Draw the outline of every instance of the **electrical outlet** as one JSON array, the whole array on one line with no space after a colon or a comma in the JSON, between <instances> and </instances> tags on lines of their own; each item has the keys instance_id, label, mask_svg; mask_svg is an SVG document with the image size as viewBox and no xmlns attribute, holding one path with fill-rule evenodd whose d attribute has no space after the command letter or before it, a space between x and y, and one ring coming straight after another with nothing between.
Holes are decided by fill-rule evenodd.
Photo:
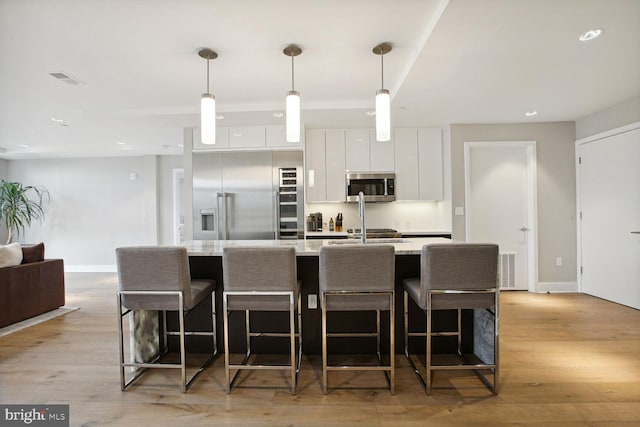
<instances>
[{"instance_id":1,"label":"electrical outlet","mask_svg":"<svg viewBox=\"0 0 640 427\"><path fill-rule=\"evenodd\" d=\"M561 266L563 265L563 258L561 257L557 257L556 260L556 266L560 267Z\"/></svg>"},{"instance_id":2,"label":"electrical outlet","mask_svg":"<svg viewBox=\"0 0 640 427\"><path fill-rule=\"evenodd\" d=\"M317 309L317 298L316 294L308 294L308 309Z\"/></svg>"}]
</instances>

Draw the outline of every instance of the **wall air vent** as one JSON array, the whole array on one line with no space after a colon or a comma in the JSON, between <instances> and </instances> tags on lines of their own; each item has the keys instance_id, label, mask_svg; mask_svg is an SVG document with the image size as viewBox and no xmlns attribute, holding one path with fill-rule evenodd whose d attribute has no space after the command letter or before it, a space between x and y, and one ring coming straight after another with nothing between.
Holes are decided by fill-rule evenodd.
<instances>
[{"instance_id":1,"label":"wall air vent","mask_svg":"<svg viewBox=\"0 0 640 427\"><path fill-rule=\"evenodd\" d=\"M59 80L71 85L79 85L80 81L66 73L60 72L53 72L55 73L50 73L48 74Z\"/></svg>"},{"instance_id":2,"label":"wall air vent","mask_svg":"<svg viewBox=\"0 0 640 427\"><path fill-rule=\"evenodd\" d=\"M515 261L516 253L512 252L508 253L499 253L499 281L500 289L512 289L516 287L515 280Z\"/></svg>"}]
</instances>

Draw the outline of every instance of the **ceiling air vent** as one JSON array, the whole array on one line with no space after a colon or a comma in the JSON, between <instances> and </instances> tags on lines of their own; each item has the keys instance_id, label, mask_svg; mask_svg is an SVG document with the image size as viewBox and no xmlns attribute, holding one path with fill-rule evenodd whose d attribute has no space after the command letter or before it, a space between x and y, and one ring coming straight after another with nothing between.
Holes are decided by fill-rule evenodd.
<instances>
[{"instance_id":1,"label":"ceiling air vent","mask_svg":"<svg viewBox=\"0 0 640 427\"><path fill-rule=\"evenodd\" d=\"M55 73L50 73L48 74L59 80L71 85L79 85L80 81L73 77L68 74L61 72L53 72Z\"/></svg>"}]
</instances>

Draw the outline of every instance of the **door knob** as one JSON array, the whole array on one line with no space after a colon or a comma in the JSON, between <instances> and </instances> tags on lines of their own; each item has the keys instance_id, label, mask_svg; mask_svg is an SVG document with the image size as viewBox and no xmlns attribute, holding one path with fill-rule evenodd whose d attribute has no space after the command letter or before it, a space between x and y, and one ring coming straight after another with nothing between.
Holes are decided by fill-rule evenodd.
<instances>
[{"instance_id":1,"label":"door knob","mask_svg":"<svg viewBox=\"0 0 640 427\"><path fill-rule=\"evenodd\" d=\"M525 227L521 227L520 229L519 227L519 231L525 232L530 230L528 229L530 228Z\"/></svg>"}]
</instances>

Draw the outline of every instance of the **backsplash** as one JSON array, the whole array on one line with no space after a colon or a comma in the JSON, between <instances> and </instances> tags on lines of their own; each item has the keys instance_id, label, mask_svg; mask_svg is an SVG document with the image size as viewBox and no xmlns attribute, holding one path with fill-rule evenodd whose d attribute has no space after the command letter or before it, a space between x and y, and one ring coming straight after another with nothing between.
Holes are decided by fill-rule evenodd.
<instances>
[{"instance_id":1,"label":"backsplash","mask_svg":"<svg viewBox=\"0 0 640 427\"><path fill-rule=\"evenodd\" d=\"M451 231L451 204L449 200L443 201L430 201L410 202L400 201L384 203L366 203L366 228L391 228L401 231ZM305 216L310 213L321 212L323 216L324 230L328 230L328 224L331 218L335 219L340 211L343 215L343 228L360 228L360 221L358 215L358 203L307 203L305 211Z\"/></svg>"}]
</instances>

